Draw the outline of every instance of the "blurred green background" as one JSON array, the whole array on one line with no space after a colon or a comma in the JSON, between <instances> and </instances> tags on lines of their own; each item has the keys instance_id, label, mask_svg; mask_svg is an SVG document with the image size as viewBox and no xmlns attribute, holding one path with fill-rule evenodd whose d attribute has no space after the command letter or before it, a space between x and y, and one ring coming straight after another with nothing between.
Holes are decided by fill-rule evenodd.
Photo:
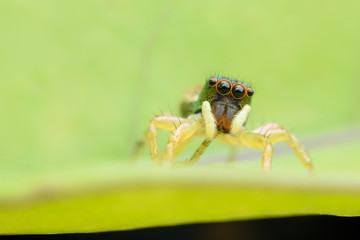
<instances>
[{"instance_id":1,"label":"blurred green background","mask_svg":"<svg viewBox=\"0 0 360 240\"><path fill-rule=\"evenodd\" d=\"M360 127L359 95L360 83L360 1L314 1L257 0L235 1L184 1L46 0L1 0L0 5L0 226L0 233L14 233L99 231L194 222L303 214L330 214L359 216L358 198L360 163L359 159ZM314 163L318 178L310 179L294 153L278 154L281 144L275 148L272 178L266 178L260 175L261 150L252 151L241 149L238 159L250 159L255 161L239 161L235 166L222 163L173 171L152 168L148 146L141 152L145 167L129 169L126 165L135 143L143 134L154 115L165 113L178 114L180 98L192 87L201 84L212 74L219 74L248 82L254 89L252 111L246 127L251 130L270 121L277 122L295 134L304 143ZM227 155L227 146L214 142L200 160L224 160ZM161 147L165 144L169 133L160 130ZM180 158L185 159L198 145L199 139ZM223 189L233 185L237 186L224 194ZM18 201L29 204L19 208ZM269 204L261 205L262 199L267 199ZM6 203L13 204L10 212ZM85 194L92 189L95 195Z\"/></svg>"},{"instance_id":2,"label":"blurred green background","mask_svg":"<svg viewBox=\"0 0 360 240\"><path fill-rule=\"evenodd\" d=\"M177 114L180 99L191 87L203 83L206 77L214 73L236 78L250 83L255 90L252 112L247 126L249 130L270 121L278 122L302 138L357 126L360 122L359 100L360 20L358 1L286 1L282 0L268 1L261 0L243 1L116 1L112 0L64 1L39 0L35 1L3 0L0 4L0 160L2 172L9 173L9 169L17 168L74 166L92 162L115 162L127 160L135 141L140 138L154 114L169 113ZM148 146L142 155L148 157Z\"/></svg>"}]
</instances>

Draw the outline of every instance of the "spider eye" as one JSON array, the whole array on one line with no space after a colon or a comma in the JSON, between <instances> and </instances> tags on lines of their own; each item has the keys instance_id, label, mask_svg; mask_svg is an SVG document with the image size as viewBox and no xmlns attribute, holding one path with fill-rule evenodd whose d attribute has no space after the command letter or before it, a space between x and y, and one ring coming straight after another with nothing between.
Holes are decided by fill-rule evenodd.
<instances>
[{"instance_id":1,"label":"spider eye","mask_svg":"<svg viewBox=\"0 0 360 240\"><path fill-rule=\"evenodd\" d=\"M247 91L247 95L251 97L254 93L253 89L252 88L248 88Z\"/></svg>"},{"instance_id":2,"label":"spider eye","mask_svg":"<svg viewBox=\"0 0 360 240\"><path fill-rule=\"evenodd\" d=\"M217 89L217 90L220 94L224 95L230 92L231 86L230 82L226 80L220 80L222 81L218 82L217 87L216 85Z\"/></svg>"},{"instance_id":3,"label":"spider eye","mask_svg":"<svg viewBox=\"0 0 360 240\"><path fill-rule=\"evenodd\" d=\"M234 98L239 99L243 98L245 95L246 91L245 87L241 84L237 84L233 86L232 90L232 94Z\"/></svg>"},{"instance_id":4,"label":"spider eye","mask_svg":"<svg viewBox=\"0 0 360 240\"><path fill-rule=\"evenodd\" d=\"M217 81L215 78L210 78L208 81L209 86L211 86L211 87L215 85Z\"/></svg>"}]
</instances>

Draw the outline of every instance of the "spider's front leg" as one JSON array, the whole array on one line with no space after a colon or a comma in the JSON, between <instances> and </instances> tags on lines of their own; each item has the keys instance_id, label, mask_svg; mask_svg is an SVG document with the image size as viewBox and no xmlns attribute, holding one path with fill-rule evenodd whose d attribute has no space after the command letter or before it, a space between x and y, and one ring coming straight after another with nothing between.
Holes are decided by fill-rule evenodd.
<instances>
[{"instance_id":1,"label":"spider's front leg","mask_svg":"<svg viewBox=\"0 0 360 240\"><path fill-rule=\"evenodd\" d=\"M166 164L171 165L174 158L178 155L189 145L191 141L198 133L203 131L204 122L201 114L194 114L185 119L171 116L162 116L154 118L150 123L148 128L147 135L149 140L151 156L152 159L155 164ZM157 129L170 130L171 134L163 154L160 154L159 151L157 135Z\"/></svg>"},{"instance_id":2,"label":"spider's front leg","mask_svg":"<svg viewBox=\"0 0 360 240\"><path fill-rule=\"evenodd\" d=\"M152 119L148 127L147 136L149 141L151 157L154 163L156 164L160 162L159 151L157 136L157 129L160 129L174 131L184 120L185 119L171 116L160 116L153 119Z\"/></svg>"},{"instance_id":3,"label":"spider's front leg","mask_svg":"<svg viewBox=\"0 0 360 240\"><path fill-rule=\"evenodd\" d=\"M280 141L286 141L294 151L298 157L306 167L311 171L312 169L312 164L308 156L298 140L293 134L289 132L284 129L279 125L275 123L269 123L251 132L244 132L243 126L251 109L249 105L245 105L234 118L232 123L230 132L232 136L233 136L240 141L240 145L258 149L263 149L262 166L265 172L270 171L271 166L271 162L273 154L273 149L272 145Z\"/></svg>"},{"instance_id":4,"label":"spider's front leg","mask_svg":"<svg viewBox=\"0 0 360 240\"><path fill-rule=\"evenodd\" d=\"M268 172L271 167L271 161L273 153L273 149L272 144L281 141L286 141L290 146L298 157L302 162L307 169L312 170L313 166L310 159L301 145L298 139L291 133L282 128L276 123L269 123L257 129L252 132L246 132L242 133L239 137L241 142L245 145L253 148L264 149L263 153L262 162L262 166L264 171Z\"/></svg>"},{"instance_id":5,"label":"spider's front leg","mask_svg":"<svg viewBox=\"0 0 360 240\"><path fill-rule=\"evenodd\" d=\"M211 107L209 102L205 101L202 106L202 113L194 114L185 119L169 116L162 116L154 118L149 125L147 135L149 140L150 146L151 157L154 163L158 164L159 163L171 165L173 159L181 153L190 143L196 136L205 134L208 137L196 151L190 159L181 162L181 164L190 165L196 162L196 161L217 134L216 123L211 111ZM157 129L171 130L172 132L162 155L160 155L159 151L157 135Z\"/></svg>"},{"instance_id":6,"label":"spider's front leg","mask_svg":"<svg viewBox=\"0 0 360 240\"><path fill-rule=\"evenodd\" d=\"M197 149L191 158L182 161L176 162L178 166L179 165L186 165L184 166L193 165L198 160L201 155L213 140L216 136L218 133L216 125L216 121L212 112L210 103L208 101L204 101L202 104L202 111L201 115L191 115L193 116L197 116L198 118L196 121L198 134L196 135L206 135L207 138L203 141L203 142Z\"/></svg>"},{"instance_id":7,"label":"spider's front leg","mask_svg":"<svg viewBox=\"0 0 360 240\"><path fill-rule=\"evenodd\" d=\"M313 167L312 163L310 159L302 145L301 145L299 141L293 134L282 128L282 127L275 123L269 123L264 126L264 127L262 131L264 135L267 135L270 140L273 144L280 141L286 141L293 150L297 156L301 161L305 167L311 171ZM259 130L255 130L256 133Z\"/></svg>"},{"instance_id":8,"label":"spider's front leg","mask_svg":"<svg viewBox=\"0 0 360 240\"><path fill-rule=\"evenodd\" d=\"M162 163L166 164L172 164L172 160L182 152L199 133L199 132L203 131L204 122L201 114L193 114L184 120L181 125L180 125L173 130L171 134L168 142L163 153L162 157L165 162Z\"/></svg>"}]
</instances>

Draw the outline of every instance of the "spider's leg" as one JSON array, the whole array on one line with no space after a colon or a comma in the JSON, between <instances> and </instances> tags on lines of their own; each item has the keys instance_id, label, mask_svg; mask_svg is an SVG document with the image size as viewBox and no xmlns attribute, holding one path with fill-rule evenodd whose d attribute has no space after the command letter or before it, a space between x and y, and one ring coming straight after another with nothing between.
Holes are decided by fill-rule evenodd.
<instances>
[{"instance_id":1,"label":"spider's leg","mask_svg":"<svg viewBox=\"0 0 360 240\"><path fill-rule=\"evenodd\" d=\"M268 136L268 137L273 145L277 142L282 141L286 141L290 146L298 157L302 162L306 168L307 168L311 171L313 167L311 161L303 147L301 145L298 139L291 133L282 128L281 126L276 123L268 123L263 126L258 128L253 131L252 132Z\"/></svg>"},{"instance_id":2,"label":"spider's leg","mask_svg":"<svg viewBox=\"0 0 360 240\"><path fill-rule=\"evenodd\" d=\"M203 142L197 149L190 159L188 159L181 161L176 162L176 165L185 166L190 166L196 163L199 158L205 150L213 140L214 139L205 139Z\"/></svg>"},{"instance_id":3,"label":"spider's leg","mask_svg":"<svg viewBox=\"0 0 360 240\"><path fill-rule=\"evenodd\" d=\"M270 140L273 144L280 141L286 141L293 150L298 157L306 168L311 172L313 165L305 150L302 146L299 141L293 134L289 132L284 129L270 129L266 134Z\"/></svg>"},{"instance_id":4,"label":"spider's leg","mask_svg":"<svg viewBox=\"0 0 360 240\"><path fill-rule=\"evenodd\" d=\"M199 158L204 151L209 145L212 141L214 139L205 139L203 142L198 148L192 156L188 161L189 163L189 165L193 165Z\"/></svg>"},{"instance_id":5,"label":"spider's leg","mask_svg":"<svg viewBox=\"0 0 360 240\"><path fill-rule=\"evenodd\" d=\"M165 159L171 160L175 157L180 153L179 149L183 150L183 147L177 145L181 142L185 142L182 144L188 144L187 142L192 140L196 136L206 134L207 138L196 151L191 158L184 161L177 162L176 165L180 164L191 165L195 163L209 144L217 136L218 130L217 132L216 121L212 112L210 103L207 101L202 102L202 114L197 114L191 115L184 124L180 125L176 131L174 131L165 150L163 155Z\"/></svg>"},{"instance_id":6,"label":"spider's leg","mask_svg":"<svg viewBox=\"0 0 360 240\"><path fill-rule=\"evenodd\" d=\"M188 138L187 140L180 142L174 150L173 153L173 158L175 158L183 152L188 146L197 135L195 133L194 135Z\"/></svg>"},{"instance_id":7,"label":"spider's leg","mask_svg":"<svg viewBox=\"0 0 360 240\"><path fill-rule=\"evenodd\" d=\"M269 171L271 167L271 160L273 152L272 144L281 141L285 141L287 142L304 165L310 171L312 170L313 166L310 159L303 148L298 140L294 135L287 131L283 129L277 124L268 124L252 132L244 132L239 135L239 139L242 144L249 147L260 149L264 149L262 160L262 166L265 171Z\"/></svg>"},{"instance_id":8,"label":"spider's leg","mask_svg":"<svg viewBox=\"0 0 360 240\"><path fill-rule=\"evenodd\" d=\"M172 131L179 127L182 122L184 119L172 116L158 116L160 117L155 117L150 123L148 127L147 135L149 140L150 147L151 157L154 163L159 163L159 151L157 137L157 128L161 129L168 130Z\"/></svg>"},{"instance_id":9,"label":"spider's leg","mask_svg":"<svg viewBox=\"0 0 360 240\"><path fill-rule=\"evenodd\" d=\"M251 132L262 134L266 134L269 130L274 129L283 129L280 125L276 123L271 122L266 124L262 126L261 126Z\"/></svg>"},{"instance_id":10,"label":"spider's leg","mask_svg":"<svg viewBox=\"0 0 360 240\"><path fill-rule=\"evenodd\" d=\"M242 145L253 148L259 149L263 149L262 162L262 167L265 172L269 172L271 167L271 161L273 154L273 149L272 144L269 138L262 134L250 132L242 132L238 137Z\"/></svg>"},{"instance_id":11,"label":"spider's leg","mask_svg":"<svg viewBox=\"0 0 360 240\"><path fill-rule=\"evenodd\" d=\"M192 139L198 135L197 133L204 130L204 123L201 114L193 114L195 115L190 115L186 120L173 131L165 148L163 155L163 160L170 160L166 163L171 163L174 158L182 152L185 148L192 140Z\"/></svg>"}]
</instances>

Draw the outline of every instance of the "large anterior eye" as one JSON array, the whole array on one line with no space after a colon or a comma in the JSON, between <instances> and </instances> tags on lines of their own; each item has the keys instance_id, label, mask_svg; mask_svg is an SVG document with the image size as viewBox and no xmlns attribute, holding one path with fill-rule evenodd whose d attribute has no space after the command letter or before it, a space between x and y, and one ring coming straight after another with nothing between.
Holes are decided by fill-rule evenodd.
<instances>
[{"instance_id":1,"label":"large anterior eye","mask_svg":"<svg viewBox=\"0 0 360 240\"><path fill-rule=\"evenodd\" d=\"M232 88L231 93L232 91L232 96L237 99L240 99L244 97L246 93L246 90L245 86L239 83L235 84Z\"/></svg>"},{"instance_id":2,"label":"large anterior eye","mask_svg":"<svg viewBox=\"0 0 360 240\"><path fill-rule=\"evenodd\" d=\"M215 85L217 81L215 78L210 78L208 81L210 87L211 85L211 87Z\"/></svg>"},{"instance_id":3,"label":"large anterior eye","mask_svg":"<svg viewBox=\"0 0 360 240\"><path fill-rule=\"evenodd\" d=\"M220 81L219 81L216 87L218 92L222 95L225 95L229 93L231 88L231 84L230 81L226 80L222 80Z\"/></svg>"}]
</instances>

